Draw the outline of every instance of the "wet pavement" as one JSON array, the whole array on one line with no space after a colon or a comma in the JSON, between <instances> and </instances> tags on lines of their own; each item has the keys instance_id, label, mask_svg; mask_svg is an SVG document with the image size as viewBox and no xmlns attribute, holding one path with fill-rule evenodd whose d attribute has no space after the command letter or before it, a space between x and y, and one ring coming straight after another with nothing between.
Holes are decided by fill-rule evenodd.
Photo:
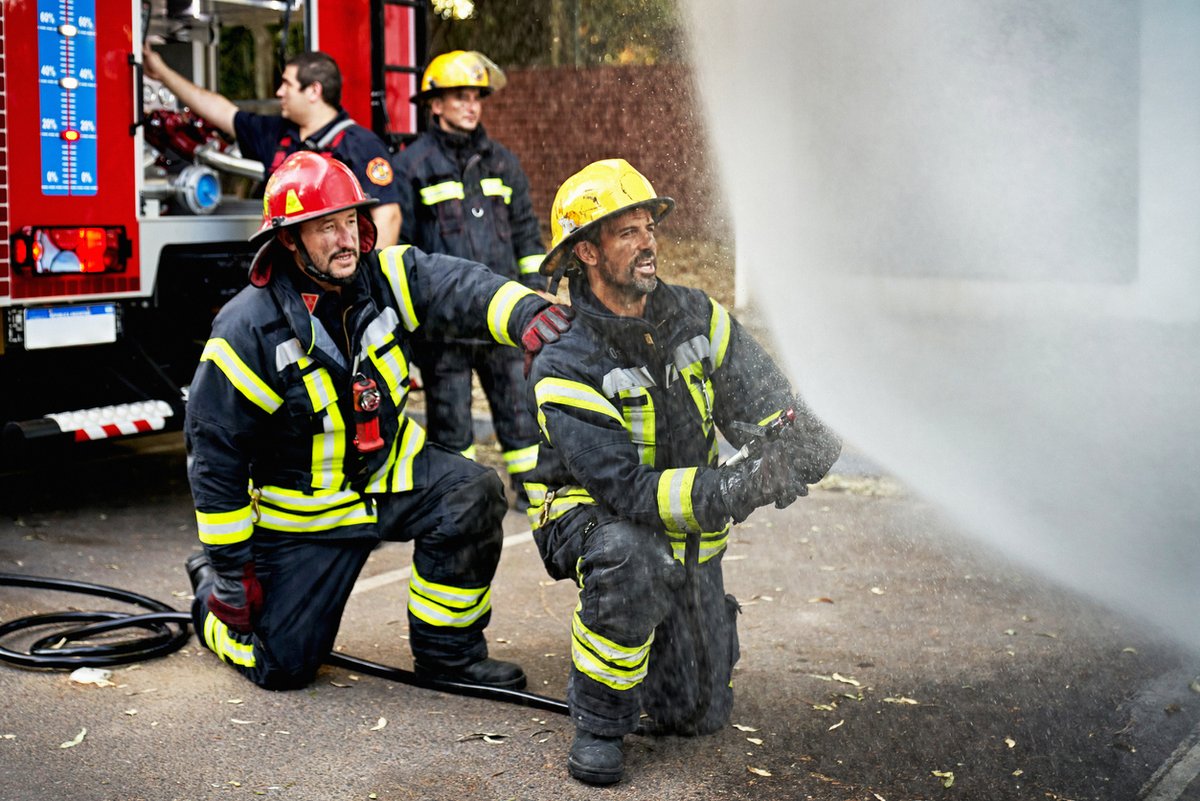
<instances>
[{"instance_id":1,"label":"wet pavement","mask_svg":"<svg viewBox=\"0 0 1200 801\"><path fill-rule=\"evenodd\" d=\"M115 669L109 686L76 685L65 672L0 667L1 798L143 799L274 798L287 799L812 799L816 801L912 801L919 799L1176 801L1199 798L1200 655L1143 621L1068 591L976 542L931 506L850 450L828 481L786 510L763 509L735 530L726 560L727 587L743 604L733 726L707 738L628 737L626 779L611 789L588 788L568 778L565 764L572 728L562 715L519 706L448 695L328 667L307 690L280 694L258 690L197 646L195 638L171 656ZM62 577L127 588L186 610L190 593L182 561L196 546L179 435L162 435L51 460L34 471L11 472L0 478L0 572ZM556 699L564 695L574 588L546 578L522 516L512 511L493 599L492 653L525 665L533 691ZM393 666L410 667L404 614L409 547L391 544L374 552L346 612L337 647L346 653ZM115 608L117 603L0 586L0 618L71 608Z\"/></svg>"}]
</instances>

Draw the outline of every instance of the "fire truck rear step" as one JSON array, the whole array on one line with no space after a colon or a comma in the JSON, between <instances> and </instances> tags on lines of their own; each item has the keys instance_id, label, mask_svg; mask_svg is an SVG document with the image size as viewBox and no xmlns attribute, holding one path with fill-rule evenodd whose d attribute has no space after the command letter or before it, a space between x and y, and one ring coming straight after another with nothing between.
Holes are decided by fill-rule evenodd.
<instances>
[{"instance_id":1,"label":"fire truck rear step","mask_svg":"<svg viewBox=\"0 0 1200 801\"><path fill-rule=\"evenodd\" d=\"M77 442L135 435L166 430L176 414L170 403L164 400L145 401L56 413L32 420L9 422L5 429L5 436L26 440L48 437L70 436Z\"/></svg>"}]
</instances>

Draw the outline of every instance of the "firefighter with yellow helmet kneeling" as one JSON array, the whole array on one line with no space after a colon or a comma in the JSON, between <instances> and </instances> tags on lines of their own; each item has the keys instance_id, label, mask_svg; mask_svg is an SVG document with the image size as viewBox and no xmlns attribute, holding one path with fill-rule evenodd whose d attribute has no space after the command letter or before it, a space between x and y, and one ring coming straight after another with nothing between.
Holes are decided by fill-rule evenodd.
<instances>
[{"instance_id":1,"label":"firefighter with yellow helmet kneeling","mask_svg":"<svg viewBox=\"0 0 1200 801\"><path fill-rule=\"evenodd\" d=\"M553 248L540 268L555 284L566 275L576 316L572 329L542 351L531 372L532 397L541 432L539 463L527 485L534 536L550 576L579 583L581 597L572 619L572 661L567 700L577 730L567 759L571 776L591 784L611 784L623 774L623 736L641 727L644 732L689 735L712 733L729 722L732 700L731 670L737 659L736 600L724 591L721 563L731 525L765 504L787 505L828 472L840 453L840 440L809 411L765 351L718 302L699 290L670 285L658 279L656 227L673 209L673 199L657 196L648 180L623 159L611 159L590 164L559 187L552 211ZM753 443L747 458L721 465L718 459L718 431L737 447Z\"/></svg>"},{"instance_id":2,"label":"firefighter with yellow helmet kneeling","mask_svg":"<svg viewBox=\"0 0 1200 801\"><path fill-rule=\"evenodd\" d=\"M374 251L375 227L367 211L372 204L347 166L320 154L302 151L286 158L267 183L250 284L219 311L190 388L185 429L201 551L186 562L195 596L192 612L199 637L221 659L263 688L286 689L307 685L332 647L350 591L371 550L384 540L414 541L408 601L409 636L418 675L505 688L523 687L526 675L518 665L489 658L483 630L490 620L490 585L500 556L505 499L496 473L426 441L423 429L406 414L411 333L424 327L465 332L511 347L520 341L533 351L565 327L565 319L535 293L474 263L398 245Z\"/></svg>"},{"instance_id":3,"label":"firefighter with yellow helmet kneeling","mask_svg":"<svg viewBox=\"0 0 1200 801\"><path fill-rule=\"evenodd\" d=\"M411 99L430 111L429 127L393 159L402 213L401 239L429 252L445 253L483 263L497 273L536 290L545 285L537 270L545 253L527 179L515 154L488 136L481 122L485 98L505 85L504 74L485 55L472 51L454 51L434 57L423 74L420 92ZM487 342L462 336L427 336L418 341L415 352L425 393L428 433L433 441L474 458L475 447L472 414L472 373L477 374L490 406L494 430L520 506L522 477L537 460L537 429L525 406L526 385L519 353Z\"/></svg>"}]
</instances>

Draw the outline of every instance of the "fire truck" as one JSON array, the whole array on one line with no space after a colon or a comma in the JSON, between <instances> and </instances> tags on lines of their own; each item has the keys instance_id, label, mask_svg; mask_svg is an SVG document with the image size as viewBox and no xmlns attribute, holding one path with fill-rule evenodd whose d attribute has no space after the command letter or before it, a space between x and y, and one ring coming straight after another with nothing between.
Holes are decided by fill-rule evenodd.
<instances>
[{"instance_id":1,"label":"fire truck","mask_svg":"<svg viewBox=\"0 0 1200 801\"><path fill-rule=\"evenodd\" d=\"M189 112L170 92L141 72L142 44L147 40L178 70L199 85L218 91L218 54L223 37L252 36L255 65L250 76L262 99L235 103L250 110L270 112L281 63L298 49L325 51L338 62L343 74L343 105L352 117L397 146L417 128L409 97L415 92L426 45L422 0L6 0L0 18L0 390L1 458L49 442L84 442L181 428L189 381L216 310L245 284L250 252L246 241L261 219L262 164L241 157L234 144Z\"/></svg>"}]
</instances>

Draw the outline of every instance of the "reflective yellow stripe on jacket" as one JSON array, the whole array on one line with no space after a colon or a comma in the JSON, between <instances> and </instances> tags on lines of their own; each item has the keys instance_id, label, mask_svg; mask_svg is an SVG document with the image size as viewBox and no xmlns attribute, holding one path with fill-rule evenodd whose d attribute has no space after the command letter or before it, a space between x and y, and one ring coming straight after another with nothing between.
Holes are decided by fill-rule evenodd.
<instances>
[{"instance_id":1,"label":"reflective yellow stripe on jacket","mask_svg":"<svg viewBox=\"0 0 1200 801\"><path fill-rule=\"evenodd\" d=\"M446 626L460 628L470 626L490 611L490 587L474 588L459 588L431 582L420 576L414 563L410 579L408 610L418 618L434 626Z\"/></svg>"},{"instance_id":2,"label":"reflective yellow stripe on jacket","mask_svg":"<svg viewBox=\"0 0 1200 801\"><path fill-rule=\"evenodd\" d=\"M260 517L258 525L266 529L295 533L300 532L317 533L340 527L373 523L377 520L373 504L368 504L362 496L352 490L313 489L311 493L274 486L262 486L258 503Z\"/></svg>"},{"instance_id":3,"label":"reflective yellow stripe on jacket","mask_svg":"<svg viewBox=\"0 0 1200 801\"><path fill-rule=\"evenodd\" d=\"M520 300L527 296L536 294L532 290L513 281L508 281L500 287L492 297L487 310L487 318L489 329L495 341L505 345L513 346L517 344L510 335L508 331L509 322L513 311Z\"/></svg>"},{"instance_id":4,"label":"reflective yellow stripe on jacket","mask_svg":"<svg viewBox=\"0 0 1200 801\"><path fill-rule=\"evenodd\" d=\"M532 482L523 482L530 504L527 512L532 530L536 530L550 521L562 516L579 505L597 503L588 491L580 486L570 485L560 486L551 493L546 484Z\"/></svg>"},{"instance_id":5,"label":"reflective yellow stripe on jacket","mask_svg":"<svg viewBox=\"0 0 1200 801\"><path fill-rule=\"evenodd\" d=\"M535 398L538 411L538 425L549 442L549 434L546 430L544 406L548 404L556 404L598 413L612 418L624 428L625 421L610 401L593 388L580 382L551 377L547 377L540 380L535 387Z\"/></svg>"},{"instance_id":6,"label":"reflective yellow stripe on jacket","mask_svg":"<svg viewBox=\"0 0 1200 801\"><path fill-rule=\"evenodd\" d=\"M419 191L423 205L432 205L451 200L461 200L465 198L464 187L461 182L449 181L421 188Z\"/></svg>"},{"instance_id":7,"label":"reflective yellow stripe on jacket","mask_svg":"<svg viewBox=\"0 0 1200 801\"><path fill-rule=\"evenodd\" d=\"M201 362L210 361L214 363L240 393L253 403L268 413L274 413L283 403L283 399L269 387L265 381L246 365L224 338L213 338L208 341L200 357Z\"/></svg>"},{"instance_id":8,"label":"reflective yellow stripe on jacket","mask_svg":"<svg viewBox=\"0 0 1200 801\"><path fill-rule=\"evenodd\" d=\"M697 468L677 468L663 471L660 477L657 495L659 513L666 531L671 540L673 556L683 562L687 532L697 532L700 527L695 517L692 499L692 490ZM729 528L727 524L723 529L717 532L701 532L699 561L705 562L723 551L727 544Z\"/></svg>"},{"instance_id":9,"label":"reflective yellow stripe on jacket","mask_svg":"<svg viewBox=\"0 0 1200 801\"><path fill-rule=\"evenodd\" d=\"M520 275L526 275L533 274L538 272L541 264L545 257L544 253L540 254L535 254L526 256L518 260L518 267Z\"/></svg>"},{"instance_id":10,"label":"reflective yellow stripe on jacket","mask_svg":"<svg viewBox=\"0 0 1200 801\"><path fill-rule=\"evenodd\" d=\"M503 180L499 178L485 178L480 181L481 190L483 195L490 196L502 197L506 205L510 205L513 191L512 188L505 184Z\"/></svg>"},{"instance_id":11,"label":"reflective yellow stripe on jacket","mask_svg":"<svg viewBox=\"0 0 1200 801\"><path fill-rule=\"evenodd\" d=\"M408 280L403 261L403 254L412 246L408 245L397 245L385 248L379 252L379 259L382 272L389 283L396 298L399 308L401 320L406 330L410 332L415 331L421 323L413 305L411 291L408 284Z\"/></svg>"},{"instance_id":12,"label":"reflective yellow stripe on jacket","mask_svg":"<svg viewBox=\"0 0 1200 801\"><path fill-rule=\"evenodd\" d=\"M337 405L337 394L330 373L302 351L300 340L294 338L277 345L275 356L277 369L282 371L293 364L298 369L314 412L321 415L321 430L313 433L310 471L312 478L312 486L320 488L336 488L343 485L345 476L343 470L345 451L345 424L341 411Z\"/></svg>"},{"instance_id":13,"label":"reflective yellow stripe on jacket","mask_svg":"<svg viewBox=\"0 0 1200 801\"><path fill-rule=\"evenodd\" d=\"M249 504L243 508L224 512L206 512L196 511L199 539L204 545L220 546L238 543L249 539L253 532L253 510Z\"/></svg>"}]
</instances>

